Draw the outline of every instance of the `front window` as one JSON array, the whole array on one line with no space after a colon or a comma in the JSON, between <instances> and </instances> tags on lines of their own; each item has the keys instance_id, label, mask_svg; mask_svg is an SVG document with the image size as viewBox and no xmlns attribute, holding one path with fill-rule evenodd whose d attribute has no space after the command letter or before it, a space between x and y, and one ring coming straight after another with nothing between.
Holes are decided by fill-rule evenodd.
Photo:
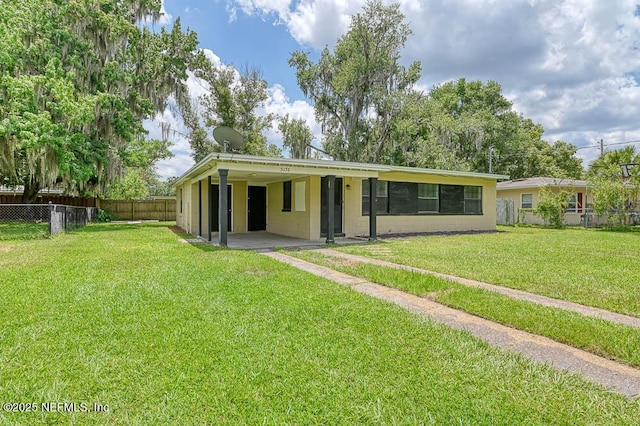
<instances>
[{"instance_id":1,"label":"front window","mask_svg":"<svg viewBox=\"0 0 640 426\"><path fill-rule=\"evenodd\" d=\"M292 202L292 182L290 181L286 181L284 182L283 183L283 204L282 211L285 212L291 212Z\"/></svg>"},{"instance_id":2,"label":"front window","mask_svg":"<svg viewBox=\"0 0 640 426\"><path fill-rule=\"evenodd\" d=\"M439 210L439 205L438 184L418 184L418 213L437 213Z\"/></svg>"},{"instance_id":3,"label":"front window","mask_svg":"<svg viewBox=\"0 0 640 426\"><path fill-rule=\"evenodd\" d=\"M388 192L388 181L377 181L376 186L376 214L384 214L389 213ZM369 209L370 187L368 179L362 181L362 209L363 215L369 215Z\"/></svg>"},{"instance_id":4,"label":"front window","mask_svg":"<svg viewBox=\"0 0 640 426\"><path fill-rule=\"evenodd\" d=\"M456 215L469 214L482 214L482 186L472 186L386 181L378 181L376 189L377 194L376 213L383 215L393 215L446 214ZM369 215L370 188L368 180L362 180L362 215Z\"/></svg>"},{"instance_id":5,"label":"front window","mask_svg":"<svg viewBox=\"0 0 640 426\"><path fill-rule=\"evenodd\" d=\"M464 213L482 213L482 186L464 186Z\"/></svg>"},{"instance_id":6,"label":"front window","mask_svg":"<svg viewBox=\"0 0 640 426\"><path fill-rule=\"evenodd\" d=\"M521 208L526 209L532 209L533 207L532 198L532 194L522 194L521 197Z\"/></svg>"}]
</instances>

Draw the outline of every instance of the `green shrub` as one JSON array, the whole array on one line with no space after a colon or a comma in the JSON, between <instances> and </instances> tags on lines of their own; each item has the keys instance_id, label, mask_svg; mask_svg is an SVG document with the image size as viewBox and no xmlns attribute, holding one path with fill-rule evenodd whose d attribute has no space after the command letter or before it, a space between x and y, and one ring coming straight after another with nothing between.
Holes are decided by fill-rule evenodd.
<instances>
[{"instance_id":1,"label":"green shrub","mask_svg":"<svg viewBox=\"0 0 640 426\"><path fill-rule=\"evenodd\" d=\"M543 219L546 225L561 229L564 225L564 217L569 204L568 202L568 198L571 194L566 190L562 190L556 193L545 187L540 188L540 199L534 213Z\"/></svg>"},{"instance_id":2,"label":"green shrub","mask_svg":"<svg viewBox=\"0 0 640 426\"><path fill-rule=\"evenodd\" d=\"M94 221L103 223L106 222L110 222L112 219L112 213L102 209L98 209L98 213L95 217Z\"/></svg>"}]
</instances>

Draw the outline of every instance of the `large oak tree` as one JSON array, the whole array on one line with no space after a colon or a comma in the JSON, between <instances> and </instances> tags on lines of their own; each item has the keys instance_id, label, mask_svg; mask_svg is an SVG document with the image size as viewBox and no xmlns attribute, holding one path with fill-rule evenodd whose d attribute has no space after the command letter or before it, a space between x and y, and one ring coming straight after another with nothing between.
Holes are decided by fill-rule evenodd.
<instances>
[{"instance_id":1,"label":"large oak tree","mask_svg":"<svg viewBox=\"0 0 640 426\"><path fill-rule=\"evenodd\" d=\"M243 146L237 151L243 154L269 156L280 156L280 151L276 146L268 143L264 131L271 127L274 116L270 114L261 114L260 111L268 99L268 85L260 70L256 68L245 67L240 71L230 66L214 66L208 61L194 73L207 89L205 94L194 100L184 109L183 120L189 131L188 135L194 161L198 162L212 152L218 152L223 149L208 136L212 129L219 126L231 127L240 132L244 138Z\"/></svg>"},{"instance_id":2,"label":"large oak tree","mask_svg":"<svg viewBox=\"0 0 640 426\"><path fill-rule=\"evenodd\" d=\"M322 124L325 137L325 150L334 158L340 160L371 162L380 162L385 149L390 143L392 126L401 109L403 96L412 90L419 77L421 63L415 62L406 67L399 64L401 50L411 32L397 3L386 7L378 0L368 2L360 13L353 16L348 32L340 38L332 53L327 46L322 52L318 62L313 62L307 52L293 52L288 63L296 69L298 83L304 94L313 101L317 120Z\"/></svg>"},{"instance_id":3,"label":"large oak tree","mask_svg":"<svg viewBox=\"0 0 640 426\"><path fill-rule=\"evenodd\" d=\"M172 95L179 106L188 97L183 83L186 79L186 70L197 55L197 34L182 30L178 19L170 30L152 31L147 24L159 19L161 0L78 1L35 0L8 0L0 3L0 158L0 176L5 183L24 185L23 201L32 202L41 188L60 183L71 193L102 190L125 170L146 134L142 126L143 120L164 109L167 98Z\"/></svg>"}]
</instances>

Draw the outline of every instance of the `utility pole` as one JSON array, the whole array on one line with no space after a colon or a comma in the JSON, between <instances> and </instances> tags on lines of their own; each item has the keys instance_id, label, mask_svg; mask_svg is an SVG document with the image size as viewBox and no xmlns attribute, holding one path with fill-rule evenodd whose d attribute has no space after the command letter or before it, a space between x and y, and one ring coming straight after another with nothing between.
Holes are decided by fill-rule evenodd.
<instances>
[{"instance_id":1,"label":"utility pole","mask_svg":"<svg viewBox=\"0 0 640 426\"><path fill-rule=\"evenodd\" d=\"M601 157L604 153L604 148L603 139L601 139L600 142L600 149Z\"/></svg>"},{"instance_id":2,"label":"utility pole","mask_svg":"<svg viewBox=\"0 0 640 426\"><path fill-rule=\"evenodd\" d=\"M492 146L489 147L489 172L491 175L492 171L492 160L494 148L493 144Z\"/></svg>"}]
</instances>

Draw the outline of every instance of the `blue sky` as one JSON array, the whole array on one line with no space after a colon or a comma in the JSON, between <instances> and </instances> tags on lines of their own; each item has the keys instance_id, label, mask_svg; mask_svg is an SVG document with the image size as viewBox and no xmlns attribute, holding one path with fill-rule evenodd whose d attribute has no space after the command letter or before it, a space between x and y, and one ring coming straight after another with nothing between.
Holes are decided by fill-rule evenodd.
<instances>
[{"instance_id":1,"label":"blue sky","mask_svg":"<svg viewBox=\"0 0 640 426\"><path fill-rule=\"evenodd\" d=\"M502 85L504 95L514 103L514 109L544 126L546 139L552 142L559 139L576 144L585 165L597 156L596 142L602 138L606 144L640 140L640 23L637 0L398 0L414 34L409 38L402 57L402 62L421 61L423 72L418 87L426 90L435 84L462 77L472 80L495 80ZM259 67L269 84L270 97L263 111L306 119L320 144L322 135L313 115L313 107L296 85L295 72L286 64L291 51L310 50L315 56L324 45L332 47L338 37L347 30L351 15L361 10L363 0L164 0L164 24L170 24L180 15L184 27L189 27L198 33L200 44L214 62L240 67L246 65ZM174 158L159 162L158 171L162 177L180 175L192 165L188 143L182 136L172 137ZM181 123L166 110L161 119L180 130ZM146 123L152 137L159 133L157 121ZM279 143L279 135L274 128L266 134L270 142ZM190 80L195 97L203 88Z\"/></svg>"},{"instance_id":2,"label":"blue sky","mask_svg":"<svg viewBox=\"0 0 640 426\"><path fill-rule=\"evenodd\" d=\"M184 26L188 26L198 34L201 47L212 50L225 64L240 67L244 65L257 66L261 69L266 80L272 84L276 82L283 82L290 91L297 91L296 96L302 96L295 83L295 73L287 64L289 52L302 48L291 36L284 25L275 25L272 19L263 19L257 16L250 16L244 13L239 13L232 19L224 1L202 0L185 1L175 0L166 0L165 9L174 12L181 17Z\"/></svg>"}]
</instances>

